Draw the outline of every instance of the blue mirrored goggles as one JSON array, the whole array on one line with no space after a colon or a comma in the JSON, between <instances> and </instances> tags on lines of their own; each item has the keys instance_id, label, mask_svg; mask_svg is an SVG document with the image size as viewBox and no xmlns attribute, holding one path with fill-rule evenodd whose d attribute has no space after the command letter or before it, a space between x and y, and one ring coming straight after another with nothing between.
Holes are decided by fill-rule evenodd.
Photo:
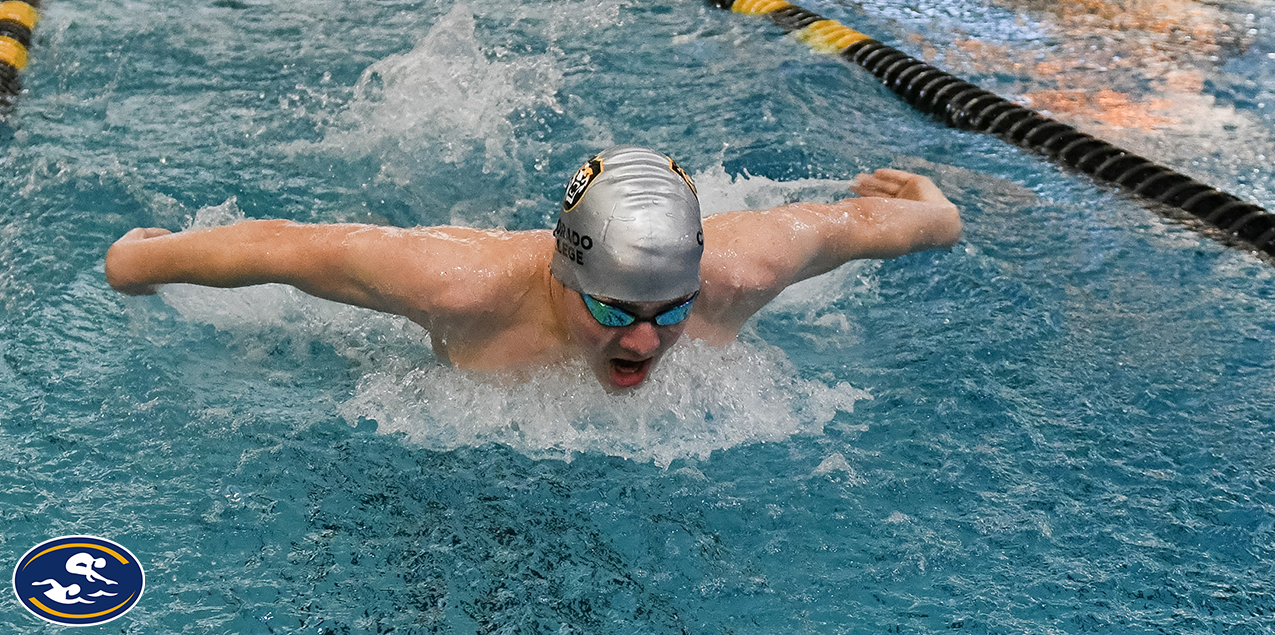
<instances>
[{"instance_id":1,"label":"blue mirrored goggles","mask_svg":"<svg viewBox=\"0 0 1275 635\"><path fill-rule=\"evenodd\" d=\"M589 312L599 324L609 327L623 327L642 322L650 322L659 326L667 326L677 324L685 320L689 316L698 291L691 298L680 304L652 317L640 318L627 311L601 301L587 294L580 294Z\"/></svg>"}]
</instances>

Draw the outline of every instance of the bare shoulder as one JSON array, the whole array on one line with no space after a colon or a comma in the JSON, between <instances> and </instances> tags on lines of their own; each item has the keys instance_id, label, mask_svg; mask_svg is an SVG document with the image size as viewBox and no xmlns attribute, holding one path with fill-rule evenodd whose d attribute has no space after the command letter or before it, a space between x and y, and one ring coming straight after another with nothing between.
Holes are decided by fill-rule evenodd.
<instances>
[{"instance_id":1,"label":"bare shoulder","mask_svg":"<svg viewBox=\"0 0 1275 635\"><path fill-rule=\"evenodd\" d=\"M752 315L789 285L832 270L851 260L890 258L928 249L949 247L959 239L961 224L958 210L928 178L903 171L883 169L870 174L861 174L847 185L861 196L825 204L801 202L765 210L731 212L710 216L704 220L705 250L702 263L702 290L696 309L701 326L693 330L718 334L707 339L721 341L726 333L734 334Z\"/></svg>"},{"instance_id":2,"label":"bare shoulder","mask_svg":"<svg viewBox=\"0 0 1275 635\"><path fill-rule=\"evenodd\" d=\"M539 273L548 267L552 246L551 233L546 230L524 231L490 230L445 226L409 228L380 228L360 236L357 249L366 256L358 259L366 269L362 275L378 281L379 291L399 313L423 321L428 314L430 320L443 319L451 321L474 315L498 313L505 307L516 307L518 298L534 285Z\"/></svg>"},{"instance_id":3,"label":"bare shoulder","mask_svg":"<svg viewBox=\"0 0 1275 635\"><path fill-rule=\"evenodd\" d=\"M696 305L698 328L689 328L692 334L716 343L728 342L749 317L777 295L784 288L795 281L799 268L796 263L803 261L812 249L810 233L793 231L810 205L800 204L767 210L728 212L707 217L704 221L705 250L701 262L702 290Z\"/></svg>"}]
</instances>

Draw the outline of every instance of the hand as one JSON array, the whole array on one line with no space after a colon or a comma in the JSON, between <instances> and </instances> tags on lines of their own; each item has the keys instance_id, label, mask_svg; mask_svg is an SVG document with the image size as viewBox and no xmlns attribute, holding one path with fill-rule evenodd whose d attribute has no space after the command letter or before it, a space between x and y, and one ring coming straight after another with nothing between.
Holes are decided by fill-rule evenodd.
<instances>
[{"instance_id":1,"label":"hand","mask_svg":"<svg viewBox=\"0 0 1275 635\"><path fill-rule=\"evenodd\" d=\"M138 253L142 242L154 238L171 234L171 231L160 228L134 228L116 241L108 251L105 266L107 282L117 291L130 295L150 295L155 293L155 286L137 281L143 274L146 266L144 257Z\"/></svg>"},{"instance_id":2,"label":"hand","mask_svg":"<svg viewBox=\"0 0 1275 635\"><path fill-rule=\"evenodd\" d=\"M116 241L116 245L129 242L148 239L173 233L169 230L161 228L152 227L150 228L135 228L126 233L126 234Z\"/></svg>"},{"instance_id":3,"label":"hand","mask_svg":"<svg viewBox=\"0 0 1275 635\"><path fill-rule=\"evenodd\" d=\"M959 238L962 224L957 207L947 199L935 184L926 177L899 170L879 169L872 174L861 174L851 181L850 188L863 197L913 201L924 205L907 204L913 210L908 216L913 227L901 233L912 237L912 243L906 251L917 251L923 249L951 247Z\"/></svg>"},{"instance_id":4,"label":"hand","mask_svg":"<svg viewBox=\"0 0 1275 635\"><path fill-rule=\"evenodd\" d=\"M950 203L934 183L926 177L899 170L889 169L879 169L871 174L860 174L850 182L850 189L861 196L870 197L893 198L936 203Z\"/></svg>"}]
</instances>

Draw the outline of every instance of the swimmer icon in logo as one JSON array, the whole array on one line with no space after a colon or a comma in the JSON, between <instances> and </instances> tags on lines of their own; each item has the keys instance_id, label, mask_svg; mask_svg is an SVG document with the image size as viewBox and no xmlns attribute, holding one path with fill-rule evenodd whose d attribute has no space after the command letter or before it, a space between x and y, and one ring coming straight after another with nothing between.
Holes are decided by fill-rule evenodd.
<instances>
[{"instance_id":1,"label":"swimmer icon in logo","mask_svg":"<svg viewBox=\"0 0 1275 635\"><path fill-rule=\"evenodd\" d=\"M124 547L110 540L92 536L62 536L42 543L29 550L16 564L13 577L13 589L20 602L34 615L55 624L75 626L87 626L105 623L120 617L136 605L144 590L144 572L138 559Z\"/></svg>"}]
</instances>

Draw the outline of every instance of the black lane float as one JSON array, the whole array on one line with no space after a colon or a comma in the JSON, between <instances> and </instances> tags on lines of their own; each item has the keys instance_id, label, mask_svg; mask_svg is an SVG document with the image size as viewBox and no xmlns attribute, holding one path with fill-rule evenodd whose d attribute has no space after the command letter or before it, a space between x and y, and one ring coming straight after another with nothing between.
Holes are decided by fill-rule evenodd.
<instances>
[{"instance_id":1,"label":"black lane float","mask_svg":"<svg viewBox=\"0 0 1275 635\"><path fill-rule=\"evenodd\" d=\"M709 0L710 4L742 14L764 15L787 33L793 34L819 52L835 54L864 68L912 106L955 128L993 134L1022 147L1031 149L1104 182L1113 184L1155 201L1181 209L1269 255L1275 256L1275 213L1113 145L969 83L857 31L782 0Z\"/></svg>"},{"instance_id":2,"label":"black lane float","mask_svg":"<svg viewBox=\"0 0 1275 635\"><path fill-rule=\"evenodd\" d=\"M0 2L0 121L4 120L13 110L18 96L22 89L20 71L26 66L32 34L39 17L37 9L40 0L33 0L33 2L10 1Z\"/></svg>"}]
</instances>

